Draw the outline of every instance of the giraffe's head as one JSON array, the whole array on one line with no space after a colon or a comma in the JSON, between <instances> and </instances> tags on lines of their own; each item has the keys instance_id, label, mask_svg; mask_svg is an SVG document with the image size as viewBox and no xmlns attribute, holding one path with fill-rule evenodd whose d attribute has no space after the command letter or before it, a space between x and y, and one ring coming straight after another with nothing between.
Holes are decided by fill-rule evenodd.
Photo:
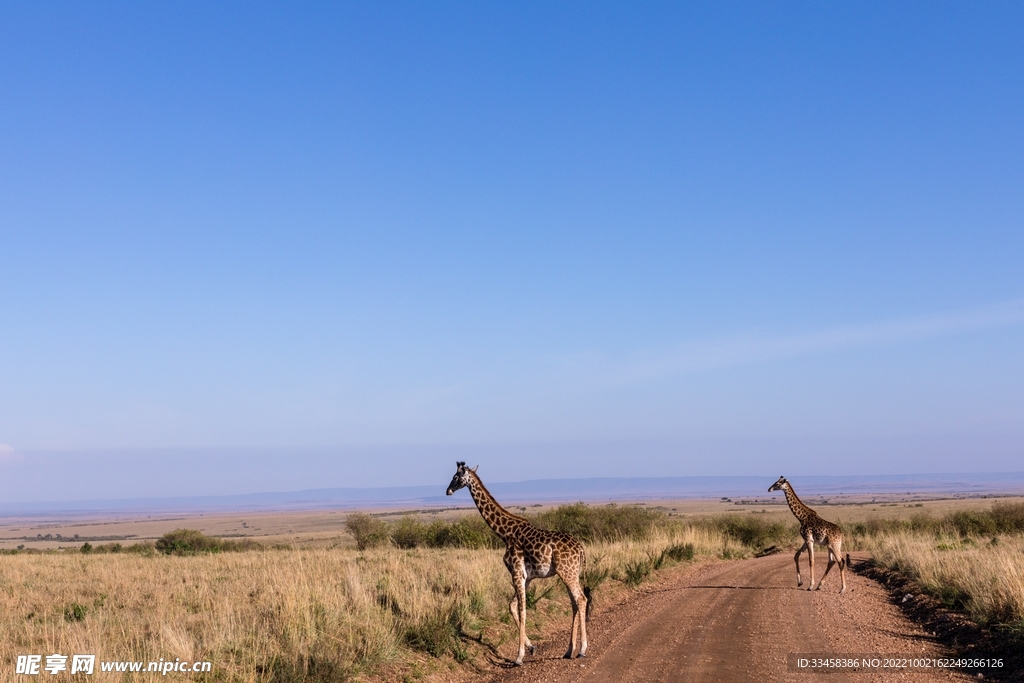
<instances>
[{"instance_id":1,"label":"giraffe's head","mask_svg":"<svg viewBox=\"0 0 1024 683\"><path fill-rule=\"evenodd\" d=\"M783 490L790 487L788 480L784 477L780 476L778 480L768 489L768 492Z\"/></svg>"},{"instance_id":2,"label":"giraffe's head","mask_svg":"<svg viewBox=\"0 0 1024 683\"><path fill-rule=\"evenodd\" d=\"M469 486L470 482L470 474L475 472L476 468L469 469L464 461L457 461L457 470L451 481L449 487L447 488L446 495L451 495L456 491L464 487Z\"/></svg>"}]
</instances>

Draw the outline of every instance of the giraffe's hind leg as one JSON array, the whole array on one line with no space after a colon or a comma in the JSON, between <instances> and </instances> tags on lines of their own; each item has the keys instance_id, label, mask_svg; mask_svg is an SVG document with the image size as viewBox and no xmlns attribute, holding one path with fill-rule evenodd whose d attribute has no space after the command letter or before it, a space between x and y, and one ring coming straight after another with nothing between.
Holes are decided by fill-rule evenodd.
<instances>
[{"instance_id":1,"label":"giraffe's hind leg","mask_svg":"<svg viewBox=\"0 0 1024 683\"><path fill-rule=\"evenodd\" d=\"M815 586L814 577L814 547L813 538L809 538L806 543L809 559L809 571L810 581L808 590L813 591Z\"/></svg>"},{"instance_id":2,"label":"giraffe's hind leg","mask_svg":"<svg viewBox=\"0 0 1024 683\"><path fill-rule=\"evenodd\" d=\"M798 587L802 585L802 580L799 561L800 554L808 547L806 541L803 546L798 549L794 557L798 582Z\"/></svg>"},{"instance_id":3,"label":"giraffe's hind leg","mask_svg":"<svg viewBox=\"0 0 1024 683\"><path fill-rule=\"evenodd\" d=\"M568 659L572 658L576 649L578 628L580 620L580 612L579 605L570 588L569 593L572 610L572 620L569 643L567 650L562 658Z\"/></svg>"},{"instance_id":4,"label":"giraffe's hind leg","mask_svg":"<svg viewBox=\"0 0 1024 683\"><path fill-rule=\"evenodd\" d=\"M822 583L828 574L834 564L838 564L840 572L842 587L839 593L844 593L846 589L845 573L846 563L841 553L842 539L830 543L828 547L829 559L828 564L824 573L818 583L818 589L820 589Z\"/></svg>"},{"instance_id":5,"label":"giraffe's hind leg","mask_svg":"<svg viewBox=\"0 0 1024 683\"><path fill-rule=\"evenodd\" d=\"M842 586L840 592L841 594L845 592L847 588L846 584L845 575L846 568L849 556L847 555L845 559L841 554L841 542L836 544L835 552L837 561L839 562L839 566Z\"/></svg>"},{"instance_id":6,"label":"giraffe's hind leg","mask_svg":"<svg viewBox=\"0 0 1024 683\"><path fill-rule=\"evenodd\" d=\"M823 582L827 576L834 564L836 564L838 558L835 555L831 546L828 551L828 562L825 570L821 578L818 582L817 590L820 590Z\"/></svg>"},{"instance_id":7,"label":"giraffe's hind leg","mask_svg":"<svg viewBox=\"0 0 1024 683\"><path fill-rule=\"evenodd\" d=\"M578 657L585 657L588 644L587 640L586 621L587 598L580 583L578 576L563 575L560 571L559 575L568 590L573 611L573 615L569 646L564 658L571 659L576 649L577 643L577 628L579 631L579 650Z\"/></svg>"}]
</instances>

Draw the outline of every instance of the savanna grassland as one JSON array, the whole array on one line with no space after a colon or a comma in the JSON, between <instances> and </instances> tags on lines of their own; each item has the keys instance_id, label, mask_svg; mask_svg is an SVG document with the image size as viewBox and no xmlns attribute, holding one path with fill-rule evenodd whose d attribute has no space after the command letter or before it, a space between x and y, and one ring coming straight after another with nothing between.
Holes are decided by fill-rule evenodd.
<instances>
[{"instance_id":1,"label":"savanna grassland","mask_svg":"<svg viewBox=\"0 0 1024 683\"><path fill-rule=\"evenodd\" d=\"M10 672L17 654L95 653L98 660L173 660L213 662L213 672L188 676L193 680L262 681L412 680L462 677L492 659L516 637L507 609L511 591L500 543L473 512L444 519L420 515L377 516L358 513L336 518L337 543L318 542L308 547L241 538L221 539L195 532L167 533L155 541L90 543L60 551L7 551L0 559L0 663ZM871 551L878 562L912 576L935 595L985 624L1019 627L1024 617L1024 581L1019 564L1024 551L1024 503L977 501L940 511L913 503L886 517L865 509L839 516L826 507L818 512L843 523L852 547ZM786 509L682 517L668 509L626 505L590 506L579 504L535 511L530 517L540 526L570 532L587 542L587 579L598 606L618 600L662 570L688 562L732 560L797 545L796 525ZM534 641L566 639L571 611L565 591L557 580L535 581L528 599L528 625ZM96 674L97 680L132 680L129 674Z\"/></svg>"},{"instance_id":2,"label":"savanna grassland","mask_svg":"<svg viewBox=\"0 0 1024 683\"><path fill-rule=\"evenodd\" d=\"M0 586L3 637L0 658L11 672L17 654L96 653L98 660L155 660L211 661L214 670L200 679L242 681L335 681L357 676L414 680L481 660L515 634L508 613L510 588L497 540L477 517L422 523L411 517L389 524L358 513L347 520L361 548L270 547L234 540L222 541L194 532L170 533L156 542L91 544L73 552L17 552L4 554ZM617 505L598 509L577 505L556 510L537 522L569 528L588 540L588 581L599 601L639 584L660 568L704 557L749 555L750 548L710 526L664 525L661 513ZM552 623L567 631L570 611L565 592L557 581L536 582L529 597L530 632L543 634Z\"/></svg>"}]
</instances>

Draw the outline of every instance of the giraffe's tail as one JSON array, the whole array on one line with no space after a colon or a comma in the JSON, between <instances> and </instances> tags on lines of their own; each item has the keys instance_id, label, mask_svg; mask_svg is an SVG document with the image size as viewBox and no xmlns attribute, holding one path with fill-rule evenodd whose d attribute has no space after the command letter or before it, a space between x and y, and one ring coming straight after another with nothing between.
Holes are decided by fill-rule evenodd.
<instances>
[{"instance_id":1,"label":"giraffe's tail","mask_svg":"<svg viewBox=\"0 0 1024 683\"><path fill-rule=\"evenodd\" d=\"M585 595L587 601L584 619L589 622L593 604L592 591L588 583L587 562L585 550L580 549L581 571L584 597Z\"/></svg>"}]
</instances>

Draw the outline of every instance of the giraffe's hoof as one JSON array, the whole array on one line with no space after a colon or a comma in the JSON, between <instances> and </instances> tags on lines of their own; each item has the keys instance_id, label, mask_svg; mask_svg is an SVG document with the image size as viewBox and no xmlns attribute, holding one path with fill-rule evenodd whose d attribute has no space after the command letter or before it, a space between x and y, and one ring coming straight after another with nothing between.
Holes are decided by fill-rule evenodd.
<instances>
[{"instance_id":1,"label":"giraffe's hoof","mask_svg":"<svg viewBox=\"0 0 1024 683\"><path fill-rule=\"evenodd\" d=\"M586 658L586 654L584 652L580 652L577 657L580 658Z\"/></svg>"},{"instance_id":2,"label":"giraffe's hoof","mask_svg":"<svg viewBox=\"0 0 1024 683\"><path fill-rule=\"evenodd\" d=\"M532 644L531 643L528 647L530 655L534 655L536 650L536 646Z\"/></svg>"},{"instance_id":3,"label":"giraffe's hoof","mask_svg":"<svg viewBox=\"0 0 1024 683\"><path fill-rule=\"evenodd\" d=\"M514 666L522 666L523 663L521 659L520 659L513 662Z\"/></svg>"},{"instance_id":4,"label":"giraffe's hoof","mask_svg":"<svg viewBox=\"0 0 1024 683\"><path fill-rule=\"evenodd\" d=\"M572 651L566 652L563 656L564 659L572 659L573 657Z\"/></svg>"}]
</instances>

